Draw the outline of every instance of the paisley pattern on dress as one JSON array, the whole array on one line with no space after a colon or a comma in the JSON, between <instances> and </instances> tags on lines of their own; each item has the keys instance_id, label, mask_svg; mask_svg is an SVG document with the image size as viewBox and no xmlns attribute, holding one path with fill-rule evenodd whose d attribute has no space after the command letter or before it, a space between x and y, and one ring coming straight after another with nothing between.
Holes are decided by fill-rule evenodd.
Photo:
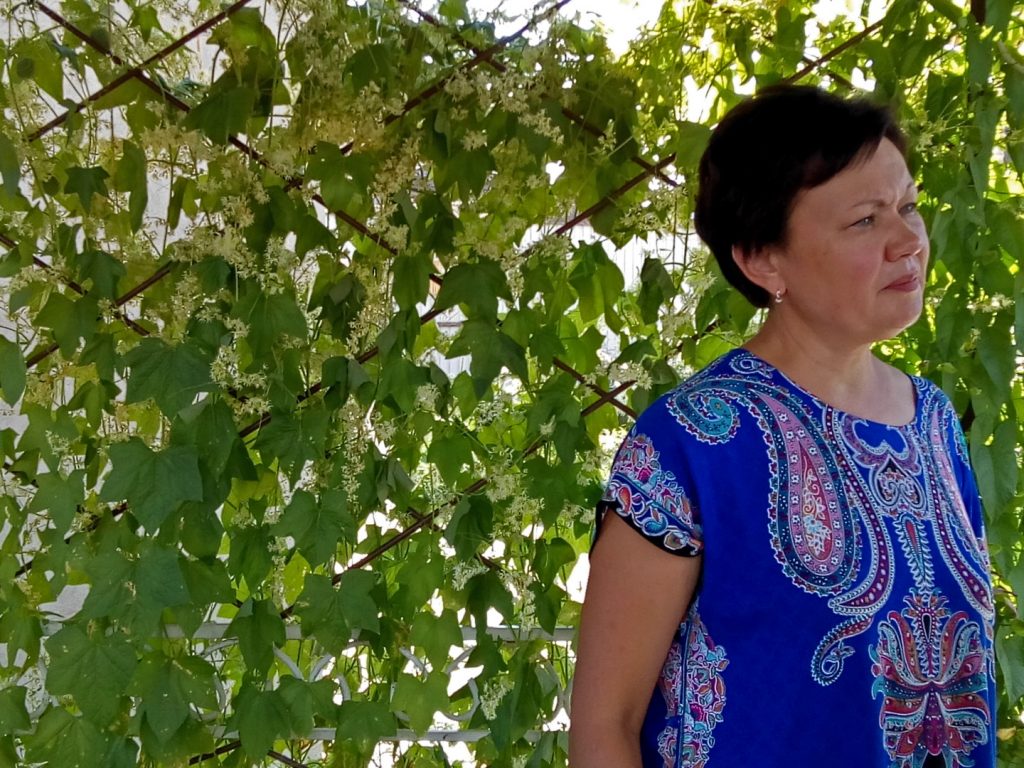
<instances>
[{"instance_id":1,"label":"paisley pattern on dress","mask_svg":"<svg viewBox=\"0 0 1024 768\"><path fill-rule=\"evenodd\" d=\"M614 508L619 515L649 538L655 540L666 550L696 553L701 549L699 525L695 522L691 505L675 477L662 469L658 453L645 435L635 435L626 439L613 462L612 475L605 491L603 501Z\"/></svg>"},{"instance_id":2,"label":"paisley pattern on dress","mask_svg":"<svg viewBox=\"0 0 1024 768\"><path fill-rule=\"evenodd\" d=\"M984 695L988 687L987 658L980 627L963 611L952 613L946 608L947 598L937 593L906 596L907 607L901 612L891 611L878 628L878 643L870 649L874 677L873 695L882 697L880 723L892 768L920 768L929 756L942 756L948 768L974 765L968 756L975 747L987 743L991 714Z\"/></svg>"},{"instance_id":3,"label":"paisley pattern on dress","mask_svg":"<svg viewBox=\"0 0 1024 768\"><path fill-rule=\"evenodd\" d=\"M892 594L894 567L893 536L886 524L896 520L895 534L921 589L929 587L931 570L925 537L935 535L945 563L958 578L968 599L986 616L993 612L985 573L988 564L973 536L960 496L947 490L958 488L943 450L924 451L910 439L914 431L890 426L881 442L871 443L860 434L868 422L819 403L795 386L784 387L761 375L771 368L751 354L739 352L729 362L737 376L696 377L670 397L668 410L686 431L711 444L729 440L739 427L741 408L753 416L767 444L774 482L768 505L770 541L776 557L789 581L806 592L828 598L830 608L839 616L848 617L823 638L811 662L811 675L824 686L836 681L851 651L846 641L870 627L876 614ZM915 381L919 412L930 418L929 435L937 445L945 445L942 409L919 379ZM922 466L922 456L938 455L937 466ZM862 563L862 538L866 538L867 563Z\"/></svg>"}]
</instances>

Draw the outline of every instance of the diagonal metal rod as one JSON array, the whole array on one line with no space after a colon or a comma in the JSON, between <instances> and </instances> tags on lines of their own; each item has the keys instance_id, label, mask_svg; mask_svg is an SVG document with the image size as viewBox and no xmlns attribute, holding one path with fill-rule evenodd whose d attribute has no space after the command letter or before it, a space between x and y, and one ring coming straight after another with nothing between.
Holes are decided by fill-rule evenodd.
<instances>
[{"instance_id":1,"label":"diagonal metal rod","mask_svg":"<svg viewBox=\"0 0 1024 768\"><path fill-rule=\"evenodd\" d=\"M858 44L882 27L884 19L880 19L815 60L812 61L792 75L782 80L783 83L794 83L802 79L815 70L850 48Z\"/></svg>"}]
</instances>

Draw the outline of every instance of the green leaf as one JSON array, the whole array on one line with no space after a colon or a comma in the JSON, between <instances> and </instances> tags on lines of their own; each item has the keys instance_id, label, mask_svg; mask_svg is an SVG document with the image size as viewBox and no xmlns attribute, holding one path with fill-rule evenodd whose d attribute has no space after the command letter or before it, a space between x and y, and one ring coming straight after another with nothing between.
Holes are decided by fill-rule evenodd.
<instances>
[{"instance_id":1,"label":"green leaf","mask_svg":"<svg viewBox=\"0 0 1024 768\"><path fill-rule=\"evenodd\" d=\"M93 768L104 765L109 743L99 729L84 717L75 717L62 708L56 707L49 709L41 718L33 734L24 738L28 763L42 763L63 768Z\"/></svg>"},{"instance_id":2,"label":"green leaf","mask_svg":"<svg viewBox=\"0 0 1024 768\"><path fill-rule=\"evenodd\" d=\"M127 499L135 515L149 531L156 531L168 516L185 501L198 501L202 499L202 485L196 453L191 447L173 446L155 453L137 437L112 445L109 450L112 468L100 491L101 500L114 502Z\"/></svg>"},{"instance_id":3,"label":"green leaf","mask_svg":"<svg viewBox=\"0 0 1024 768\"><path fill-rule=\"evenodd\" d=\"M696 168L711 136L711 130L708 126L688 121L678 121L676 125L676 134L670 146L670 151L675 154L675 164L677 168L689 170Z\"/></svg>"},{"instance_id":4,"label":"green leaf","mask_svg":"<svg viewBox=\"0 0 1024 768\"><path fill-rule=\"evenodd\" d=\"M291 414L272 410L270 423L261 428L254 445L267 464L275 458L284 472L294 480L298 476L306 462L323 458L327 434L328 420L325 408L317 403L307 403L300 411Z\"/></svg>"},{"instance_id":5,"label":"green leaf","mask_svg":"<svg viewBox=\"0 0 1024 768\"><path fill-rule=\"evenodd\" d=\"M249 328L245 339L256 357L263 358L271 354L272 347L279 342L280 337L285 335L300 339L306 339L307 329L305 317L296 303L293 295L284 292L280 293L268 294L255 287L249 287L236 306L233 314L246 323Z\"/></svg>"},{"instance_id":6,"label":"green leaf","mask_svg":"<svg viewBox=\"0 0 1024 768\"><path fill-rule=\"evenodd\" d=\"M245 453L244 445L238 436L238 429L231 410L220 398L207 398L199 403L179 411L172 430L172 443L193 446L198 454L201 472L214 477L223 476L225 472L240 474L249 462ZM238 458L240 453L246 458L240 463L232 460ZM197 551L192 553L201 556Z\"/></svg>"},{"instance_id":7,"label":"green leaf","mask_svg":"<svg viewBox=\"0 0 1024 768\"><path fill-rule=\"evenodd\" d=\"M198 129L214 142L218 144L226 144L231 135L245 132L248 119L252 116L258 93L254 89L246 86L239 86L215 93L191 110L184 122L185 128Z\"/></svg>"},{"instance_id":8,"label":"green leaf","mask_svg":"<svg viewBox=\"0 0 1024 768\"><path fill-rule=\"evenodd\" d=\"M455 612L449 609L444 609L439 617L430 612L424 610L418 614L411 627L410 640L413 645L423 649L434 670L444 670L449 660L449 651L452 646L461 646L463 642L461 628Z\"/></svg>"},{"instance_id":9,"label":"green leaf","mask_svg":"<svg viewBox=\"0 0 1024 768\"><path fill-rule=\"evenodd\" d=\"M1007 504L1016 494L1019 469L1016 457L1017 441L1017 424L1011 420L1004 420L997 426L990 442L980 430L981 421L975 421L971 428L970 445L971 460L976 474L979 492L990 515L1000 515Z\"/></svg>"},{"instance_id":10,"label":"green leaf","mask_svg":"<svg viewBox=\"0 0 1024 768\"><path fill-rule=\"evenodd\" d=\"M244 659L249 670L263 677L269 669L274 657L273 649L284 644L286 637L284 622L274 604L267 600L254 601L250 599L245 602L227 629L227 634L236 636Z\"/></svg>"},{"instance_id":11,"label":"green leaf","mask_svg":"<svg viewBox=\"0 0 1024 768\"><path fill-rule=\"evenodd\" d=\"M1003 680L1011 704L1016 705L1024 695L1024 634L1021 634L1021 628L1016 624L1011 624L1011 629L1016 629L1009 634L1004 630L997 635L996 642L996 657L1003 675Z\"/></svg>"},{"instance_id":12,"label":"green leaf","mask_svg":"<svg viewBox=\"0 0 1024 768\"><path fill-rule=\"evenodd\" d=\"M296 492L273 530L276 536L292 536L304 558L313 566L323 564L336 552L339 540L355 541L355 523L347 509L347 502L343 494L335 492L326 492L319 503L312 494L301 490Z\"/></svg>"},{"instance_id":13,"label":"green leaf","mask_svg":"<svg viewBox=\"0 0 1024 768\"><path fill-rule=\"evenodd\" d=\"M657 319L661 306L675 295L676 289L669 274L660 260L655 257L648 257L644 262L640 273L641 285L638 298L642 319L647 323L654 323Z\"/></svg>"},{"instance_id":14,"label":"green leaf","mask_svg":"<svg viewBox=\"0 0 1024 768\"><path fill-rule=\"evenodd\" d=\"M98 725L106 725L116 717L121 707L126 688L134 673L137 662L134 650L125 638L114 635L90 638L81 628L70 624L47 640L46 647L50 657L46 680L47 690L56 695L71 695L87 717Z\"/></svg>"},{"instance_id":15,"label":"green leaf","mask_svg":"<svg viewBox=\"0 0 1024 768\"><path fill-rule=\"evenodd\" d=\"M344 357L331 357L323 362L321 372L321 383L329 389L325 397L333 407L338 407L346 401L351 393L357 393L366 385L371 382L365 370L356 360Z\"/></svg>"},{"instance_id":16,"label":"green leaf","mask_svg":"<svg viewBox=\"0 0 1024 768\"><path fill-rule=\"evenodd\" d=\"M340 604L350 626L354 629L368 629L374 632L379 632L380 628L379 616L380 610L376 602L370 593L377 583L377 574L363 570L349 570L342 574L339 586Z\"/></svg>"},{"instance_id":17,"label":"green leaf","mask_svg":"<svg viewBox=\"0 0 1024 768\"><path fill-rule=\"evenodd\" d=\"M525 356L525 350L509 336L494 327L493 323L480 319L472 319L464 322L459 334L452 342L446 355L451 358L467 355L471 356L470 369L478 398L486 393L488 387L504 368L508 368L525 382L529 380L529 371Z\"/></svg>"},{"instance_id":18,"label":"green leaf","mask_svg":"<svg viewBox=\"0 0 1024 768\"><path fill-rule=\"evenodd\" d=\"M183 574L188 592L194 604L204 606L214 603L226 603L234 601L235 595L225 564L222 560L214 558L209 560L184 560L182 564Z\"/></svg>"},{"instance_id":19,"label":"green leaf","mask_svg":"<svg viewBox=\"0 0 1024 768\"><path fill-rule=\"evenodd\" d=\"M429 283L429 277L433 270L433 263L424 255L401 255L394 260L393 295L400 308L405 309L413 308L419 303L425 300Z\"/></svg>"},{"instance_id":20,"label":"green leaf","mask_svg":"<svg viewBox=\"0 0 1024 768\"><path fill-rule=\"evenodd\" d=\"M382 739L394 736L397 732L397 723L389 705L383 702L347 700L340 707L337 735L338 741L351 740L365 744L374 745Z\"/></svg>"},{"instance_id":21,"label":"green leaf","mask_svg":"<svg viewBox=\"0 0 1024 768\"><path fill-rule=\"evenodd\" d=\"M25 666L31 665L39 658L40 642L42 635L42 626L38 612L34 606L30 606L20 587L14 586L6 595L7 600L0 603L0 639L0 643L6 643L8 659L15 659L20 651L25 654Z\"/></svg>"},{"instance_id":22,"label":"green leaf","mask_svg":"<svg viewBox=\"0 0 1024 768\"><path fill-rule=\"evenodd\" d=\"M428 460L435 464L444 482L451 486L455 486L473 466L472 439L463 433L453 429L449 429L434 435L427 452Z\"/></svg>"},{"instance_id":23,"label":"green leaf","mask_svg":"<svg viewBox=\"0 0 1024 768\"><path fill-rule=\"evenodd\" d=\"M92 249L80 254L78 275L80 279L87 279L92 281L91 294L104 298L114 300L117 296L117 288L119 280L126 274L126 269L120 261L104 251Z\"/></svg>"},{"instance_id":24,"label":"green leaf","mask_svg":"<svg viewBox=\"0 0 1024 768\"><path fill-rule=\"evenodd\" d=\"M37 489L28 507L29 510L38 514L47 513L62 534L70 527L78 508L84 499L84 489L83 484L85 473L80 470L73 472L65 479L58 473L47 473L38 475L36 479Z\"/></svg>"},{"instance_id":25,"label":"green leaf","mask_svg":"<svg viewBox=\"0 0 1024 768\"><path fill-rule=\"evenodd\" d=\"M442 671L436 671L431 673L423 680L404 673L399 675L392 700L392 706L394 710L405 713L408 717L411 728L418 733L424 733L432 723L436 712L443 711L450 705L447 693L448 676Z\"/></svg>"},{"instance_id":26,"label":"green leaf","mask_svg":"<svg viewBox=\"0 0 1024 768\"><path fill-rule=\"evenodd\" d=\"M378 607L370 592L376 584L376 575L366 571L357 570L344 573L336 590L329 578L315 574L309 574L296 606L296 614L300 617L303 635L313 635L330 651L340 651L349 642L353 630L362 628L379 631Z\"/></svg>"},{"instance_id":27,"label":"green leaf","mask_svg":"<svg viewBox=\"0 0 1024 768\"><path fill-rule=\"evenodd\" d=\"M255 591L267 576L273 564L270 548L270 538L267 525L243 527L232 535L228 561L228 570L237 577L244 577L250 591Z\"/></svg>"},{"instance_id":28,"label":"green leaf","mask_svg":"<svg viewBox=\"0 0 1024 768\"><path fill-rule=\"evenodd\" d=\"M212 388L209 359L193 344L187 341L173 346L160 339L150 337L143 340L125 355L125 362L129 368L126 401L132 403L152 398L167 417L172 418L185 407L192 404L197 395Z\"/></svg>"},{"instance_id":29,"label":"green leaf","mask_svg":"<svg viewBox=\"0 0 1024 768\"><path fill-rule=\"evenodd\" d=\"M263 758L270 749L275 739L288 733L290 714L288 710L288 704L278 691L257 690L249 685L245 685L234 702L234 715L231 721L238 726L243 748L252 758Z\"/></svg>"},{"instance_id":30,"label":"green leaf","mask_svg":"<svg viewBox=\"0 0 1024 768\"><path fill-rule=\"evenodd\" d=\"M113 183L116 189L129 193L129 209L131 228L133 232L139 230L148 201L147 176L147 159L145 154L137 145L127 140L123 144L123 155L116 168Z\"/></svg>"},{"instance_id":31,"label":"green leaf","mask_svg":"<svg viewBox=\"0 0 1024 768\"><path fill-rule=\"evenodd\" d=\"M538 541L534 557L533 566L542 584L549 585L553 582L555 577L564 566L574 562L577 558L576 552L568 542L559 537L548 542L543 540Z\"/></svg>"},{"instance_id":32,"label":"green leaf","mask_svg":"<svg viewBox=\"0 0 1024 768\"><path fill-rule=\"evenodd\" d=\"M21 686L10 686L0 690L0 736L10 735L22 731L28 731L31 726L26 706L26 697L27 689Z\"/></svg>"},{"instance_id":33,"label":"green leaf","mask_svg":"<svg viewBox=\"0 0 1024 768\"><path fill-rule=\"evenodd\" d=\"M25 389L27 370L25 359L18 345L4 337L0 336L0 392L5 402L12 406L17 403Z\"/></svg>"},{"instance_id":34,"label":"green leaf","mask_svg":"<svg viewBox=\"0 0 1024 768\"><path fill-rule=\"evenodd\" d=\"M132 576L132 565L121 551L111 551L101 552L87 559L83 566L89 578L90 588L80 615L84 620L122 614L133 598L129 583Z\"/></svg>"},{"instance_id":35,"label":"green leaf","mask_svg":"<svg viewBox=\"0 0 1024 768\"><path fill-rule=\"evenodd\" d=\"M586 322L590 322L603 315L610 328L615 331L622 327L622 321L615 312L615 305L623 293L625 283L619 267L609 258L601 243L582 244L577 249L576 263L569 276L569 280L579 297L580 316Z\"/></svg>"},{"instance_id":36,"label":"green leaf","mask_svg":"<svg viewBox=\"0 0 1024 768\"><path fill-rule=\"evenodd\" d=\"M458 305L464 307L469 318L496 321L499 298L511 301L512 297L509 290L506 276L500 265L493 261L483 259L476 263L462 263L455 266L443 275L443 283L435 302L435 309L440 311Z\"/></svg>"},{"instance_id":37,"label":"green leaf","mask_svg":"<svg viewBox=\"0 0 1024 768\"><path fill-rule=\"evenodd\" d=\"M177 552L157 545L142 548L135 570L136 599L141 607L158 613L162 609L186 604L189 600L189 595Z\"/></svg>"},{"instance_id":38,"label":"green leaf","mask_svg":"<svg viewBox=\"0 0 1024 768\"><path fill-rule=\"evenodd\" d=\"M286 732L294 736L305 737L310 734L314 726L314 712L316 704L316 696L312 685L303 680L289 676L281 677L278 693L287 708L289 726Z\"/></svg>"},{"instance_id":39,"label":"green leaf","mask_svg":"<svg viewBox=\"0 0 1024 768\"><path fill-rule=\"evenodd\" d=\"M479 494L472 494L460 500L444 533L445 537L454 549L458 558L464 561L488 546L492 541L493 507L487 497Z\"/></svg>"},{"instance_id":40,"label":"green leaf","mask_svg":"<svg viewBox=\"0 0 1024 768\"><path fill-rule=\"evenodd\" d=\"M15 196L20 195L20 168L21 162L14 144L4 133L0 133L0 177L2 177L3 187L8 195Z\"/></svg>"},{"instance_id":41,"label":"green leaf","mask_svg":"<svg viewBox=\"0 0 1024 768\"><path fill-rule=\"evenodd\" d=\"M189 718L193 708L215 711L220 708L215 686L215 670L212 665L197 657L185 655L171 658L158 654L153 654L142 661L129 690L133 696L139 697L138 714L160 742L167 743L178 734Z\"/></svg>"},{"instance_id":42,"label":"green leaf","mask_svg":"<svg viewBox=\"0 0 1024 768\"><path fill-rule=\"evenodd\" d=\"M73 194L77 195L86 214L91 213L92 202L93 196L110 197L104 181L109 177L109 173L101 167L91 167L87 168L76 166L67 168L67 179L63 191L68 194Z\"/></svg>"},{"instance_id":43,"label":"green leaf","mask_svg":"<svg viewBox=\"0 0 1024 768\"><path fill-rule=\"evenodd\" d=\"M46 303L35 318L37 324L51 329L65 359L71 359L78 348L80 340L87 342L92 338L96 330L99 312L98 303L94 297L87 296L72 300L57 292L51 294Z\"/></svg>"}]
</instances>

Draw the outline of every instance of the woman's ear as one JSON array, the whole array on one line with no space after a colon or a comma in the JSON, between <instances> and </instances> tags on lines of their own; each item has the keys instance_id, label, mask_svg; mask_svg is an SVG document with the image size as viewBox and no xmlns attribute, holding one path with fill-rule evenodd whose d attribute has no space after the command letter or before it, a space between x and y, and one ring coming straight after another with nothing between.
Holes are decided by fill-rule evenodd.
<instances>
[{"instance_id":1,"label":"woman's ear","mask_svg":"<svg viewBox=\"0 0 1024 768\"><path fill-rule=\"evenodd\" d=\"M749 249L734 245L732 249L732 257L738 268L749 281L762 288L770 294L774 294L779 291L785 292L786 287L777 266L778 252L770 246L753 249Z\"/></svg>"}]
</instances>

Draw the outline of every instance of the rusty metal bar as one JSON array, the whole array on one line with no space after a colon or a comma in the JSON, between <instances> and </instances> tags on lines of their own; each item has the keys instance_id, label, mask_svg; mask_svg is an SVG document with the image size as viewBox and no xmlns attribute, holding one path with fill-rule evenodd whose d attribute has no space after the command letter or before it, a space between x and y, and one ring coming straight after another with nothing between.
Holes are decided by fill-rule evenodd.
<instances>
[{"instance_id":1,"label":"rusty metal bar","mask_svg":"<svg viewBox=\"0 0 1024 768\"><path fill-rule=\"evenodd\" d=\"M884 19L880 19L863 30L812 62L792 75L782 80L783 83L793 83L800 80L835 57L861 42L875 32L882 26Z\"/></svg>"}]
</instances>

